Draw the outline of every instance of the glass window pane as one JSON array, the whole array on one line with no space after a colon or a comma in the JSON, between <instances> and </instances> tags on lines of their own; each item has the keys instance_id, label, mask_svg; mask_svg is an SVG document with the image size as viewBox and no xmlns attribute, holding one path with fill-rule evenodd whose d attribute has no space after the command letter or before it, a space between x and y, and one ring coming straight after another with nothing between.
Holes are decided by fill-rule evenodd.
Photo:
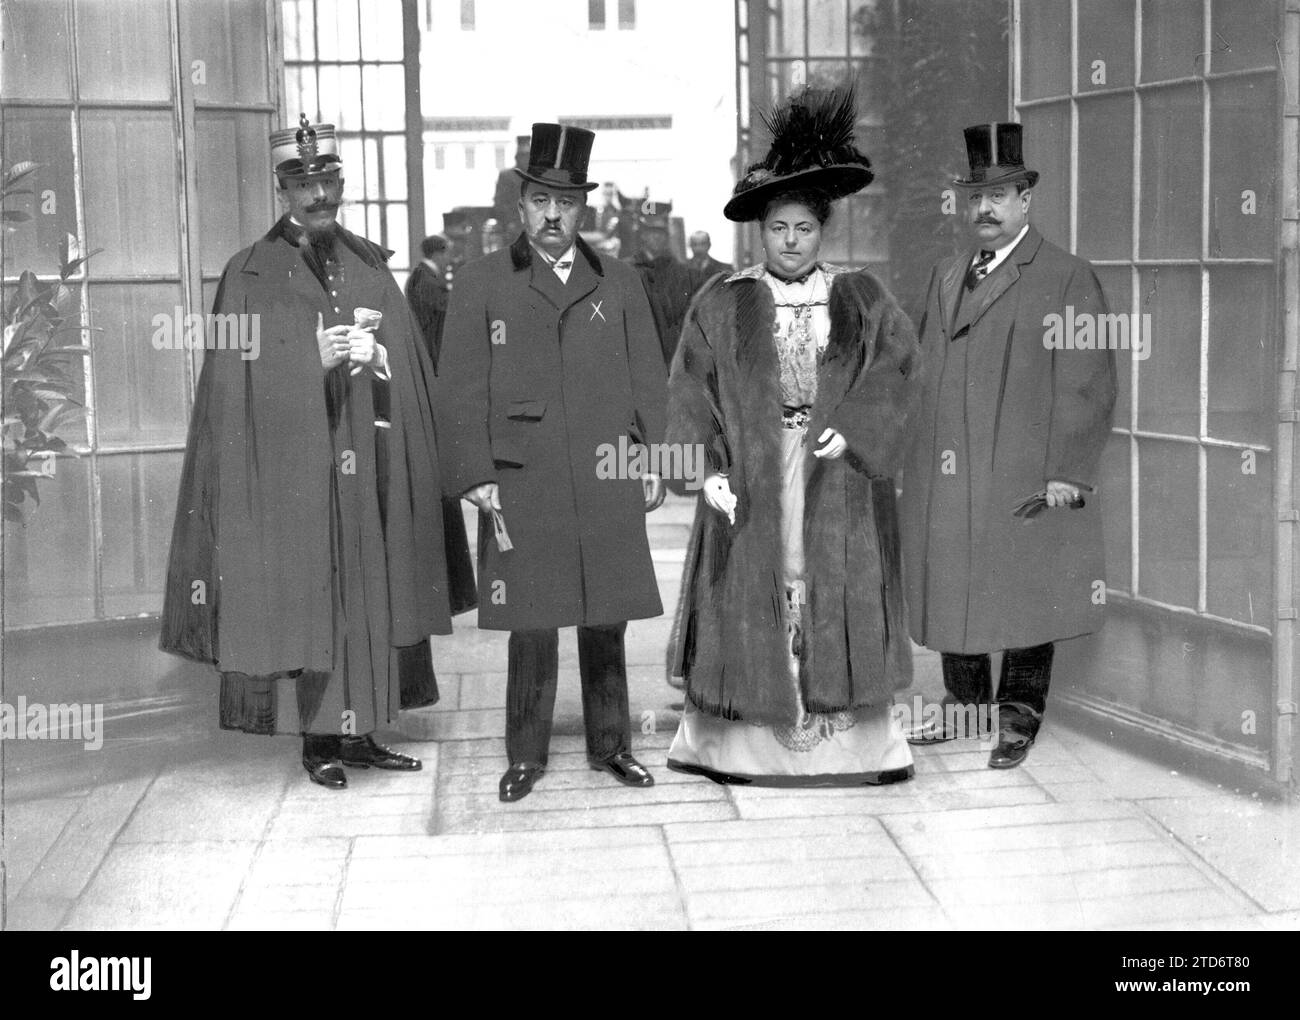
<instances>
[{"instance_id":1,"label":"glass window pane","mask_svg":"<svg viewBox=\"0 0 1300 1020\"><path fill-rule=\"evenodd\" d=\"M1129 314L1132 310L1132 291L1131 270L1127 267L1115 267L1100 266L1094 268L1103 289L1110 313ZM1116 355L1117 377L1117 395L1112 424L1118 427L1129 428L1131 417L1131 354L1119 350Z\"/></svg>"},{"instance_id":2,"label":"glass window pane","mask_svg":"<svg viewBox=\"0 0 1300 1020\"><path fill-rule=\"evenodd\" d=\"M810 55L833 56L846 56L848 51L846 12L844 0L809 0L808 15L808 51Z\"/></svg>"},{"instance_id":3,"label":"glass window pane","mask_svg":"<svg viewBox=\"0 0 1300 1020\"><path fill-rule=\"evenodd\" d=\"M360 59L358 0L317 0L317 34L319 59L331 61L355 61Z\"/></svg>"},{"instance_id":4,"label":"glass window pane","mask_svg":"<svg viewBox=\"0 0 1300 1020\"><path fill-rule=\"evenodd\" d=\"M1200 270L1190 267L1144 268L1140 274L1140 312L1151 315L1152 333L1150 357L1139 363L1139 426L1142 430L1192 436L1199 433Z\"/></svg>"},{"instance_id":5,"label":"glass window pane","mask_svg":"<svg viewBox=\"0 0 1300 1020\"><path fill-rule=\"evenodd\" d=\"M619 30L633 30L636 26L636 9L635 0L618 0L618 8Z\"/></svg>"},{"instance_id":6,"label":"glass window pane","mask_svg":"<svg viewBox=\"0 0 1300 1020\"><path fill-rule=\"evenodd\" d=\"M772 14L769 29L769 50L772 56L786 56L801 57L806 54L805 39L804 0L774 0L769 4Z\"/></svg>"},{"instance_id":7,"label":"glass window pane","mask_svg":"<svg viewBox=\"0 0 1300 1020\"><path fill-rule=\"evenodd\" d=\"M1040 179L1033 192L1032 221L1045 238L1063 247L1069 246L1070 151L1070 115L1067 103L1024 109L1022 116L1024 127L1023 157L1027 166L1040 172ZM963 147L961 167L962 176L966 176L967 168Z\"/></svg>"},{"instance_id":8,"label":"glass window pane","mask_svg":"<svg viewBox=\"0 0 1300 1020\"><path fill-rule=\"evenodd\" d=\"M883 61L874 58L856 60L852 65L856 80L856 97L858 109L858 124L884 125L885 120L884 108L889 86L885 78L885 65ZM858 143L864 141L859 128Z\"/></svg>"},{"instance_id":9,"label":"glass window pane","mask_svg":"<svg viewBox=\"0 0 1300 1020\"><path fill-rule=\"evenodd\" d=\"M365 66L363 79L366 129L371 130L405 130L405 91L404 72L401 65Z\"/></svg>"},{"instance_id":10,"label":"glass window pane","mask_svg":"<svg viewBox=\"0 0 1300 1020\"><path fill-rule=\"evenodd\" d=\"M199 111L196 116L196 159L198 174L199 239L202 272L219 273L229 258L267 230L273 221L271 192L272 178L266 159L270 119L264 114Z\"/></svg>"},{"instance_id":11,"label":"glass window pane","mask_svg":"<svg viewBox=\"0 0 1300 1020\"><path fill-rule=\"evenodd\" d=\"M1214 438L1272 446L1274 414L1272 410L1276 368L1273 340L1274 308L1274 269L1270 267L1215 267L1210 269L1210 308L1208 432Z\"/></svg>"},{"instance_id":12,"label":"glass window pane","mask_svg":"<svg viewBox=\"0 0 1300 1020\"><path fill-rule=\"evenodd\" d=\"M1122 591L1132 592L1131 551L1132 544L1131 513L1130 440L1128 436L1112 435L1107 443L1102 459L1099 496L1102 510L1106 573L1105 580L1108 587Z\"/></svg>"},{"instance_id":13,"label":"glass window pane","mask_svg":"<svg viewBox=\"0 0 1300 1020\"><path fill-rule=\"evenodd\" d=\"M1093 89L1134 84L1134 6L1131 0L1078 0L1079 58L1077 90L1083 93Z\"/></svg>"},{"instance_id":14,"label":"glass window pane","mask_svg":"<svg viewBox=\"0 0 1300 1020\"><path fill-rule=\"evenodd\" d=\"M4 527L5 567L3 574L6 626L11 627L90 619L94 616L93 581L94 550L90 519L90 458L60 457L54 464L54 477L38 479L39 507L26 502L26 525Z\"/></svg>"},{"instance_id":15,"label":"glass window pane","mask_svg":"<svg viewBox=\"0 0 1300 1020\"><path fill-rule=\"evenodd\" d=\"M401 61L404 54L403 44L404 32L401 5L396 3L367 4L361 23L361 42L363 59Z\"/></svg>"},{"instance_id":16,"label":"glass window pane","mask_svg":"<svg viewBox=\"0 0 1300 1020\"><path fill-rule=\"evenodd\" d=\"M177 212L179 202L176 192L175 149L171 112L157 111L86 111L82 118L85 166L94 170L84 175L88 245L105 249L93 260L95 273L117 275L178 274Z\"/></svg>"},{"instance_id":17,"label":"glass window pane","mask_svg":"<svg viewBox=\"0 0 1300 1020\"><path fill-rule=\"evenodd\" d=\"M84 99L106 100L121 99L166 99L171 96L172 58L169 27L170 19L166 0L76 0L80 96Z\"/></svg>"},{"instance_id":18,"label":"glass window pane","mask_svg":"<svg viewBox=\"0 0 1300 1020\"><path fill-rule=\"evenodd\" d=\"M606 0L588 0L588 21L589 29L594 30L601 30L605 28L606 24Z\"/></svg>"},{"instance_id":19,"label":"glass window pane","mask_svg":"<svg viewBox=\"0 0 1300 1020\"><path fill-rule=\"evenodd\" d=\"M95 371L95 408L99 442L108 445L178 443L185 439L189 405L185 342L187 337L181 288L174 284L107 284L90 286L92 332L90 342Z\"/></svg>"},{"instance_id":20,"label":"glass window pane","mask_svg":"<svg viewBox=\"0 0 1300 1020\"><path fill-rule=\"evenodd\" d=\"M105 456L100 461L100 491L103 535L102 588L105 615L109 617L160 612L182 463L180 452Z\"/></svg>"},{"instance_id":21,"label":"glass window pane","mask_svg":"<svg viewBox=\"0 0 1300 1020\"><path fill-rule=\"evenodd\" d=\"M1273 598L1272 473L1272 459L1268 454L1219 449L1207 449L1207 607L1210 613L1258 625L1271 626Z\"/></svg>"},{"instance_id":22,"label":"glass window pane","mask_svg":"<svg viewBox=\"0 0 1300 1020\"><path fill-rule=\"evenodd\" d=\"M382 244L383 238L383 207L377 203L367 203L365 207L365 236L374 241Z\"/></svg>"},{"instance_id":23,"label":"glass window pane","mask_svg":"<svg viewBox=\"0 0 1300 1020\"><path fill-rule=\"evenodd\" d=\"M7 101L30 98L71 99L69 32L66 7L62 2L52 3L47 0L11 0L0 7L0 33L4 39L4 59L0 63L0 91Z\"/></svg>"},{"instance_id":24,"label":"glass window pane","mask_svg":"<svg viewBox=\"0 0 1300 1020\"><path fill-rule=\"evenodd\" d=\"M184 0L181 10L181 24L186 46L183 64L191 74L196 101L253 103L269 101L266 39L265 0ZM200 81L194 81L194 63L197 59L203 61L203 73Z\"/></svg>"},{"instance_id":25,"label":"glass window pane","mask_svg":"<svg viewBox=\"0 0 1300 1020\"><path fill-rule=\"evenodd\" d=\"M314 0L281 0L285 36L284 55L286 60L315 60L315 50Z\"/></svg>"},{"instance_id":26,"label":"glass window pane","mask_svg":"<svg viewBox=\"0 0 1300 1020\"><path fill-rule=\"evenodd\" d=\"M807 61L806 84L816 88L832 88L840 85L849 84L853 81L854 67L847 59L835 60L811 60Z\"/></svg>"},{"instance_id":27,"label":"glass window pane","mask_svg":"<svg viewBox=\"0 0 1300 1020\"><path fill-rule=\"evenodd\" d=\"M1086 258L1128 258L1132 252L1133 172L1132 141L1133 101L1131 95L1098 97L1079 102L1078 191L1077 253Z\"/></svg>"},{"instance_id":28,"label":"glass window pane","mask_svg":"<svg viewBox=\"0 0 1300 1020\"><path fill-rule=\"evenodd\" d=\"M1273 257L1275 250L1275 198L1277 133L1274 129L1276 113L1276 87L1274 77L1218 81L1211 84L1211 198L1210 255L1214 257Z\"/></svg>"},{"instance_id":29,"label":"glass window pane","mask_svg":"<svg viewBox=\"0 0 1300 1020\"><path fill-rule=\"evenodd\" d=\"M386 233L385 246L395 253L389 261L389 269L397 270L411 267L412 246L409 234L407 205L400 203L391 203L386 206Z\"/></svg>"},{"instance_id":30,"label":"glass window pane","mask_svg":"<svg viewBox=\"0 0 1300 1020\"><path fill-rule=\"evenodd\" d=\"M366 186L367 170L362 139L355 136L346 136L338 139L344 182L344 206L361 201L366 197Z\"/></svg>"},{"instance_id":31,"label":"glass window pane","mask_svg":"<svg viewBox=\"0 0 1300 1020\"><path fill-rule=\"evenodd\" d=\"M1205 73L1203 22L1200 3L1189 3L1184 0L1143 0L1141 7L1142 27L1142 81L1147 82L1179 78Z\"/></svg>"},{"instance_id":32,"label":"glass window pane","mask_svg":"<svg viewBox=\"0 0 1300 1020\"><path fill-rule=\"evenodd\" d=\"M1021 45L1022 49L1021 88L1024 100L1069 94L1070 88L1071 58L1071 25L1070 0L1042 0L1021 5Z\"/></svg>"},{"instance_id":33,"label":"glass window pane","mask_svg":"<svg viewBox=\"0 0 1300 1020\"><path fill-rule=\"evenodd\" d=\"M317 86L318 78L314 68L306 67L285 67L285 100L288 120L296 125L298 114L305 113L312 122L320 121L320 100Z\"/></svg>"},{"instance_id":34,"label":"glass window pane","mask_svg":"<svg viewBox=\"0 0 1300 1020\"><path fill-rule=\"evenodd\" d=\"M362 141L365 169L365 194L367 199L381 199L385 197L380 176L379 153L379 139L375 137L364 137Z\"/></svg>"},{"instance_id":35,"label":"glass window pane","mask_svg":"<svg viewBox=\"0 0 1300 1020\"><path fill-rule=\"evenodd\" d=\"M1279 24L1279 4L1274 0L1212 0L1210 72L1218 73L1248 68L1276 67L1278 59L1277 42L1283 32Z\"/></svg>"},{"instance_id":36,"label":"glass window pane","mask_svg":"<svg viewBox=\"0 0 1300 1020\"><path fill-rule=\"evenodd\" d=\"M343 66L336 69L335 83L337 90L333 98L333 106L322 110L322 116L326 122L333 122L339 130L361 131L365 123L363 112L363 97L361 89L361 68L357 66ZM325 102L324 83L324 75L322 72L322 102ZM325 116L333 110L333 117Z\"/></svg>"},{"instance_id":37,"label":"glass window pane","mask_svg":"<svg viewBox=\"0 0 1300 1020\"><path fill-rule=\"evenodd\" d=\"M1190 608L1196 608L1198 588L1198 447L1155 440L1139 440L1139 474L1140 554L1139 593L1151 598Z\"/></svg>"},{"instance_id":38,"label":"glass window pane","mask_svg":"<svg viewBox=\"0 0 1300 1020\"><path fill-rule=\"evenodd\" d=\"M45 276L58 273L60 245L66 237L77 233L76 197L72 145L71 115L63 111L11 108L5 111L4 135L0 142L3 146L3 161L6 168L28 160L41 165L14 187L31 191L30 195L15 195L6 201L5 208L30 217L27 221L6 224L7 233L3 246L5 276L16 276L26 269Z\"/></svg>"},{"instance_id":39,"label":"glass window pane","mask_svg":"<svg viewBox=\"0 0 1300 1020\"><path fill-rule=\"evenodd\" d=\"M407 198L406 165L406 147L404 135L391 135L383 138L383 197L390 199L403 200ZM498 160L497 169L503 169L505 165L505 155L504 146L498 145L495 150Z\"/></svg>"},{"instance_id":40,"label":"glass window pane","mask_svg":"<svg viewBox=\"0 0 1300 1020\"><path fill-rule=\"evenodd\" d=\"M892 29L892 22L887 8L876 0L849 0L849 36L850 54L855 56L875 53L877 39Z\"/></svg>"},{"instance_id":41,"label":"glass window pane","mask_svg":"<svg viewBox=\"0 0 1300 1020\"><path fill-rule=\"evenodd\" d=\"M1202 105L1198 86L1188 85L1148 93L1142 99L1143 142L1142 147L1141 214L1139 248L1142 256L1149 258L1198 258L1201 253L1201 200Z\"/></svg>"}]
</instances>

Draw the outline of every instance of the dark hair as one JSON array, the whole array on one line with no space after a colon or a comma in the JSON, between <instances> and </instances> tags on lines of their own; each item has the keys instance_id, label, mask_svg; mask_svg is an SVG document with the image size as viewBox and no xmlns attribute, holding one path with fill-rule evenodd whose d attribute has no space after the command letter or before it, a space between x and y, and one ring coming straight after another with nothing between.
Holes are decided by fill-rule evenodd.
<instances>
[{"instance_id":1,"label":"dark hair","mask_svg":"<svg viewBox=\"0 0 1300 1020\"><path fill-rule=\"evenodd\" d=\"M447 250L448 246L447 239L441 235L431 235L423 240L421 244L421 249L423 257L428 258Z\"/></svg>"},{"instance_id":2,"label":"dark hair","mask_svg":"<svg viewBox=\"0 0 1300 1020\"><path fill-rule=\"evenodd\" d=\"M1026 190L1030 190L1032 186L1030 184L1027 180L1022 178L1015 181L1017 195L1023 194Z\"/></svg>"},{"instance_id":3,"label":"dark hair","mask_svg":"<svg viewBox=\"0 0 1300 1020\"><path fill-rule=\"evenodd\" d=\"M823 192L810 189L785 191L770 199L765 206L759 223L765 222L772 208L778 204L795 202L806 206L814 215L822 226L826 223L831 213L833 200Z\"/></svg>"}]
</instances>

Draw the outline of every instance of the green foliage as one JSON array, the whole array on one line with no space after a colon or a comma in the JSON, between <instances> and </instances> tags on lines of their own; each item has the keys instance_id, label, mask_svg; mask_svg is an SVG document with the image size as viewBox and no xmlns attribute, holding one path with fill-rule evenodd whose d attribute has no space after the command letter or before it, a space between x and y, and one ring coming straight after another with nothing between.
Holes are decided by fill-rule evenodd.
<instances>
[{"instance_id":1,"label":"green foliage","mask_svg":"<svg viewBox=\"0 0 1300 1020\"><path fill-rule=\"evenodd\" d=\"M3 379L3 397L0 406L3 436L3 512L5 520L25 524L26 501L39 505L38 479L50 476L56 455L70 451L64 441L53 433L85 412L73 395L81 390L77 376L89 347L80 342L89 329L80 324L80 309L68 280L95 252L74 258L66 241L60 250L60 270L58 280L41 281L33 272L23 271L9 293L0 296L4 323L0 375ZM4 170L0 204L14 196L32 193L21 185L40 165L23 161ZM3 230L30 220L30 215L19 210L3 209Z\"/></svg>"}]
</instances>

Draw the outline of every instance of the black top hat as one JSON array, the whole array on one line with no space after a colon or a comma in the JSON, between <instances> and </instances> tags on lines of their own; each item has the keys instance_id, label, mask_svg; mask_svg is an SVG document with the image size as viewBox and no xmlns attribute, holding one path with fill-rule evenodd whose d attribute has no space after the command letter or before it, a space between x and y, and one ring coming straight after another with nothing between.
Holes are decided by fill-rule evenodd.
<instances>
[{"instance_id":1,"label":"black top hat","mask_svg":"<svg viewBox=\"0 0 1300 1020\"><path fill-rule=\"evenodd\" d=\"M595 132L581 128L549 123L533 123L528 166L514 170L524 179L552 187L578 189L589 191L597 187L597 182L587 182L587 171Z\"/></svg>"},{"instance_id":2,"label":"black top hat","mask_svg":"<svg viewBox=\"0 0 1300 1020\"><path fill-rule=\"evenodd\" d=\"M785 105L762 117L773 139L765 159L750 166L736 186L723 214L732 221L744 222L761 218L770 200L784 193L801 190L817 191L833 200L861 190L873 180L869 158L855 147L856 98L853 88L829 90L807 88L791 95Z\"/></svg>"},{"instance_id":3,"label":"black top hat","mask_svg":"<svg viewBox=\"0 0 1300 1020\"><path fill-rule=\"evenodd\" d=\"M1022 154L1022 124L1009 122L993 122L966 127L964 133L970 167L970 176L964 179L955 177L953 184L960 187L985 187L1026 179L1031 189L1040 177L1037 171L1028 169L1024 166Z\"/></svg>"}]
</instances>

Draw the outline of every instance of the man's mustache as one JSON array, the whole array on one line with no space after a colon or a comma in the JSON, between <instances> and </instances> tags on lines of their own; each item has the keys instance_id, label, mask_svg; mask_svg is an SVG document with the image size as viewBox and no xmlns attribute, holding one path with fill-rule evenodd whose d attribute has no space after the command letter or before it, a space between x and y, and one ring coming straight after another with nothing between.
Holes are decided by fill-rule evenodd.
<instances>
[{"instance_id":1,"label":"man's mustache","mask_svg":"<svg viewBox=\"0 0 1300 1020\"><path fill-rule=\"evenodd\" d=\"M1001 225L1001 221L991 216L982 216L976 219L977 224Z\"/></svg>"},{"instance_id":2,"label":"man's mustache","mask_svg":"<svg viewBox=\"0 0 1300 1020\"><path fill-rule=\"evenodd\" d=\"M334 202L320 202L307 207L305 211L311 213L331 211L336 211L339 207L340 203Z\"/></svg>"}]
</instances>

